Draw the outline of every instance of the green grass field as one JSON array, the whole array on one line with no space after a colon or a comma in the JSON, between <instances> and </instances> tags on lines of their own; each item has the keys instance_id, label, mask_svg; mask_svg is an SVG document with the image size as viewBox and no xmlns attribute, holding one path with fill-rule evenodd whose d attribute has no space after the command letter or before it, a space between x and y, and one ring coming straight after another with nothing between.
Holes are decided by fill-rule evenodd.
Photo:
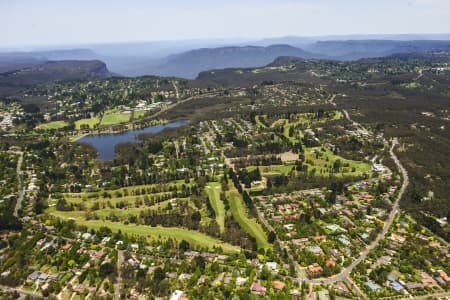
<instances>
[{"instance_id":1,"label":"green grass field","mask_svg":"<svg viewBox=\"0 0 450 300\"><path fill-rule=\"evenodd\" d=\"M315 176L328 176L331 174L329 168L332 168L334 162L339 159L341 162L341 167L339 173L331 173L335 176L358 176L371 173L371 165L367 163L359 161L349 160L334 154L331 150L327 149L323 152L320 147L315 147L311 148L305 148L305 164L308 165L308 171L315 169ZM268 175L279 174L288 175L294 165L287 164L285 165L281 165L259 166L261 174L266 176ZM250 166L245 169L250 171L254 170L256 166ZM318 157L316 157L316 153L318 153ZM346 167L343 165L349 165Z\"/></svg>"},{"instance_id":2,"label":"green grass field","mask_svg":"<svg viewBox=\"0 0 450 300\"><path fill-rule=\"evenodd\" d=\"M315 147L311 148L305 148L305 161L310 171L315 168L316 170L315 174L319 176L327 176L330 174L328 168L332 166L334 162L338 159L341 161L341 166L348 164L348 167L341 167L341 171L338 173L333 173L333 175L338 176L346 175L357 176L361 175L364 173L370 174L371 170L371 165L367 163L359 161L349 160L334 154L331 150L325 148L325 152L321 151L321 147ZM318 157L316 157L316 153L318 153ZM352 170L354 167L354 172Z\"/></svg>"},{"instance_id":3,"label":"green grass field","mask_svg":"<svg viewBox=\"0 0 450 300\"><path fill-rule=\"evenodd\" d=\"M90 128L92 128L100 122L100 119L96 117L92 118L81 119L76 121L75 122L75 127L78 131L81 127L81 125L86 125Z\"/></svg>"},{"instance_id":4,"label":"green grass field","mask_svg":"<svg viewBox=\"0 0 450 300\"><path fill-rule=\"evenodd\" d=\"M40 129L48 130L55 129L60 129L65 127L69 125L68 122L62 121L52 121L54 122L45 123L38 125L37 128Z\"/></svg>"},{"instance_id":5,"label":"green grass field","mask_svg":"<svg viewBox=\"0 0 450 300\"><path fill-rule=\"evenodd\" d=\"M139 208L134 206L136 198L142 199L145 195L140 195L106 198L102 198L103 191L97 192L67 193L63 197L70 203L84 203L87 209L91 208L94 202L98 202L104 204L111 203L114 208L107 208L96 210L95 213L101 220L85 220L86 211L57 211L54 206L47 209L46 213L50 214L63 219L74 218L78 224L86 225L90 228L97 229L102 226L107 226L114 231L120 230L125 233L141 235L146 236L150 239L161 239L173 238L179 241L184 239L190 243L198 246L211 248L221 246L225 252L239 252L240 248L224 242L199 232L181 228L152 227L148 226L131 224L127 225L120 222L112 222L104 219L112 213L119 217L125 217L129 215L137 215L143 210L163 208L167 206L168 200L149 206L141 205ZM139 186L132 186L115 190L108 190L113 196L116 191L123 193L126 188L130 195L133 191L155 187L158 185L141 185ZM214 196L216 194L215 190L217 190L217 199L222 205L221 210L219 203L218 216L222 209L222 219L224 219L224 209L223 204L220 200L220 191L213 187L218 184L211 183ZM115 208L115 204L121 201L132 204L129 208L119 209ZM180 186L184 184L184 180L171 182L170 186L176 185ZM189 201L189 199L180 199L180 201ZM48 204L55 204L54 200Z\"/></svg>"},{"instance_id":6,"label":"green grass field","mask_svg":"<svg viewBox=\"0 0 450 300\"><path fill-rule=\"evenodd\" d=\"M128 224L128 225L118 222L112 222L101 220L91 220L87 221L74 217L63 212L54 212L54 215L63 219L74 218L78 224L87 226L88 228L97 229L103 226L109 227L112 231L117 232L119 229L123 233L134 235L144 236L152 240L159 239L166 239L171 238L175 239L179 242L184 239L191 244L212 249L214 247L221 247L226 252L230 253L235 252L239 252L240 248L224 242L199 232L182 228L170 227L154 227L142 225Z\"/></svg>"},{"instance_id":7,"label":"green grass field","mask_svg":"<svg viewBox=\"0 0 450 300\"><path fill-rule=\"evenodd\" d=\"M263 119L264 121L266 117L265 115L256 115L255 117L256 125L259 127L263 128L267 128L267 126L263 123Z\"/></svg>"},{"instance_id":8,"label":"green grass field","mask_svg":"<svg viewBox=\"0 0 450 300\"><path fill-rule=\"evenodd\" d=\"M281 174L287 175L292 169L293 167L293 165L272 165L268 166L259 166L259 168L261 172L262 175ZM247 170L252 171L257 168L255 167L257 166L250 166L246 168Z\"/></svg>"},{"instance_id":9,"label":"green grass field","mask_svg":"<svg viewBox=\"0 0 450 300\"><path fill-rule=\"evenodd\" d=\"M98 191L91 192L69 193L65 193L64 196L66 198L88 198L91 196L101 195L103 192L107 192L113 195L116 191L124 194L126 189L131 196L133 192L140 191L143 189L148 190L146 189L158 188L156 187L166 186L168 191L170 186L177 186L177 188L181 188L182 185L191 186L193 182L192 179L190 183L186 184L184 180L175 180L177 181L172 181L165 184L157 184L137 185L131 186L115 189L102 189Z\"/></svg>"},{"instance_id":10,"label":"green grass field","mask_svg":"<svg viewBox=\"0 0 450 300\"><path fill-rule=\"evenodd\" d=\"M304 135L302 131L300 130L295 131L293 136L289 136L289 132L291 127L295 125L297 125L297 123L290 123L286 125L285 125L283 133L283 135L293 143L300 143Z\"/></svg>"},{"instance_id":11,"label":"green grass field","mask_svg":"<svg viewBox=\"0 0 450 300\"><path fill-rule=\"evenodd\" d=\"M104 126L108 126L120 124L129 122L131 117L131 114L117 113L106 113L103 117L101 121L101 125Z\"/></svg>"},{"instance_id":12,"label":"green grass field","mask_svg":"<svg viewBox=\"0 0 450 300\"><path fill-rule=\"evenodd\" d=\"M220 227L220 230L222 234L224 230L225 210L224 203L221 201L220 196L221 187L220 183L215 182L211 182L206 186L205 190L210 200L212 208L213 208L216 216L216 220Z\"/></svg>"},{"instance_id":13,"label":"green grass field","mask_svg":"<svg viewBox=\"0 0 450 300\"><path fill-rule=\"evenodd\" d=\"M409 82L411 83L407 83L401 84L401 86L407 89L416 89L422 86L421 85L421 84L417 82Z\"/></svg>"},{"instance_id":14,"label":"green grass field","mask_svg":"<svg viewBox=\"0 0 450 300\"><path fill-rule=\"evenodd\" d=\"M144 117L144 116L146 112L145 110L136 110L138 111L133 111L133 119L139 119L143 117Z\"/></svg>"},{"instance_id":15,"label":"green grass field","mask_svg":"<svg viewBox=\"0 0 450 300\"><path fill-rule=\"evenodd\" d=\"M272 246L268 243L266 234L259 223L255 220L248 217L247 210L241 196L235 189L231 189L227 194L230 204L230 208L231 212L236 220L243 229L252 236L256 238L258 248L264 248L266 249Z\"/></svg>"}]
</instances>

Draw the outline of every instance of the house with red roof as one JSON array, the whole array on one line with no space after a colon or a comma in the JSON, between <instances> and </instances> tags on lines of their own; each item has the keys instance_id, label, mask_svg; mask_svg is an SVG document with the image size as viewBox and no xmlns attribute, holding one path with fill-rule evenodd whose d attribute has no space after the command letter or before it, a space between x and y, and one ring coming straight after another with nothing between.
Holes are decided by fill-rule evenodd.
<instances>
[{"instance_id":1,"label":"house with red roof","mask_svg":"<svg viewBox=\"0 0 450 300\"><path fill-rule=\"evenodd\" d=\"M264 295L265 294L267 289L261 285L257 282L253 282L251 286L251 292L255 294L262 295Z\"/></svg>"}]
</instances>

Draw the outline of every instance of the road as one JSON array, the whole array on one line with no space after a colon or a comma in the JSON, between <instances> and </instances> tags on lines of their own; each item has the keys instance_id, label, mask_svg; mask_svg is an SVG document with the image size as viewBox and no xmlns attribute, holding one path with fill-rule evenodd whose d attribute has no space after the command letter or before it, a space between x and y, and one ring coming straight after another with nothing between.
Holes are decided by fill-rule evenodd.
<instances>
[{"instance_id":1,"label":"road","mask_svg":"<svg viewBox=\"0 0 450 300\"><path fill-rule=\"evenodd\" d=\"M389 152L403 178L403 181L398 194L393 204L392 209L386 221L385 222L382 230L371 244L366 247L354 261L339 274L326 278L308 279L304 271L290 253L291 252L287 250L289 259L294 263L298 275L296 279L300 283L304 281L309 284L331 284L338 281L344 281L350 284L356 292L360 298L365 298L364 294L354 282L348 277L355 267L365 260L369 253L377 247L382 239L385 237L394 220L399 208L399 203L409 183L408 173L399 160L394 151L394 149L398 144L397 139L393 139L390 150ZM259 217L268 230L274 231L273 227L267 221L262 213L258 210L257 210ZM356 126L364 130L366 130L362 125L352 120L346 110L343 110L344 115L348 121L352 122ZM277 238L277 240L282 248L287 249L283 242Z\"/></svg>"},{"instance_id":2,"label":"road","mask_svg":"<svg viewBox=\"0 0 450 300\"><path fill-rule=\"evenodd\" d=\"M393 138L390 150L390 154L403 178L402 185L396 198L393 204L392 209L381 231L373 242L369 245L361 252L359 257L350 265L337 275L326 278L310 279L305 280L306 283L313 284L330 284L339 281L344 281L350 284L357 293L359 298L365 298L364 294L355 283L354 284L349 276L353 269L365 259L371 251L375 249L386 235L395 218L399 208L399 203L406 190L409 183L409 178L407 172L394 152L394 148L398 145L398 140ZM352 120L346 110L343 110L344 115L348 121L352 122L356 126L364 130L366 130L362 125ZM445 296L450 295L450 293L443 293L441 294L435 294ZM420 297L416 299L427 299L428 296L424 296L423 298Z\"/></svg>"},{"instance_id":3,"label":"road","mask_svg":"<svg viewBox=\"0 0 450 300\"><path fill-rule=\"evenodd\" d=\"M450 292L443 292L441 293L429 294L421 296L415 296L397 299L400 300L422 300L435 299L439 298L450 297Z\"/></svg>"},{"instance_id":4,"label":"road","mask_svg":"<svg viewBox=\"0 0 450 300\"><path fill-rule=\"evenodd\" d=\"M328 101L328 103L329 103L336 107L336 103L334 101L337 95L335 94L334 93Z\"/></svg>"},{"instance_id":5,"label":"road","mask_svg":"<svg viewBox=\"0 0 450 300\"><path fill-rule=\"evenodd\" d=\"M378 235L375 240L362 251L357 259L340 273L334 276L322 279L315 279L306 281L307 283L311 283L320 284L320 283L327 284L343 280L350 274L355 267L365 259L370 252L376 248L387 233L395 218L395 216L398 211L400 199L401 199L409 183L409 180L407 172L401 164L394 152L394 148L398 143L396 139L395 139L392 144L390 151L390 154L403 176L403 182L398 195L394 202L392 209L383 227L382 231Z\"/></svg>"},{"instance_id":6,"label":"road","mask_svg":"<svg viewBox=\"0 0 450 300\"><path fill-rule=\"evenodd\" d=\"M301 268L301 267L292 255L290 249L285 245L283 241L279 239L278 235L276 235L276 240L279 244L282 249L286 250L287 256L288 254L288 260L292 262L298 275L296 279L300 286L303 281L307 280L306 274L305 270ZM256 209L259 218L267 229L270 231L276 232L272 226L265 218L263 214L259 209Z\"/></svg>"},{"instance_id":7,"label":"road","mask_svg":"<svg viewBox=\"0 0 450 300\"><path fill-rule=\"evenodd\" d=\"M183 100L178 101L170 105L163 107L162 109L148 117L149 118L154 118L181 104L192 100L197 98L191 97L190 97Z\"/></svg>"},{"instance_id":8,"label":"road","mask_svg":"<svg viewBox=\"0 0 450 300\"><path fill-rule=\"evenodd\" d=\"M117 271L118 275L117 278L117 282L115 285L115 298L116 300L120 300L121 298L120 293L121 295L120 291L122 284L121 268L123 264L124 260L124 254L123 256L124 251L122 250L118 250L117 265Z\"/></svg>"},{"instance_id":9,"label":"road","mask_svg":"<svg viewBox=\"0 0 450 300\"><path fill-rule=\"evenodd\" d=\"M173 80L172 79L172 84L175 90L176 95L176 99L179 99L179 91L178 86L177 86L175 81Z\"/></svg>"},{"instance_id":10,"label":"road","mask_svg":"<svg viewBox=\"0 0 450 300\"><path fill-rule=\"evenodd\" d=\"M17 217L19 216L19 212L22 207L22 205L24 194L24 189L23 174L22 170L23 156L23 152L15 152L20 155L18 160L17 167L17 174L19 182L18 197L14 210L13 214L16 218Z\"/></svg>"}]
</instances>

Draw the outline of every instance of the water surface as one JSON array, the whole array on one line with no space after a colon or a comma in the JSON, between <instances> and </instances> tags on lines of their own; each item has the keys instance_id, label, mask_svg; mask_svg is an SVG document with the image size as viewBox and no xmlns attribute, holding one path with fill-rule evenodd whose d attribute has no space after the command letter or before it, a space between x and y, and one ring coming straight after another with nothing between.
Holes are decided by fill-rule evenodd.
<instances>
[{"instance_id":1,"label":"water surface","mask_svg":"<svg viewBox=\"0 0 450 300\"><path fill-rule=\"evenodd\" d=\"M95 147L98 153L98 159L103 160L112 160L115 154L114 151L115 145L119 143L130 142L136 142L140 140L136 136L143 133L151 133L156 134L161 132L166 128L174 128L183 126L189 123L189 120L182 120L164 124L156 125L148 127L141 129L132 130L121 133L115 134L94 134L85 136L77 141L91 144Z\"/></svg>"}]
</instances>

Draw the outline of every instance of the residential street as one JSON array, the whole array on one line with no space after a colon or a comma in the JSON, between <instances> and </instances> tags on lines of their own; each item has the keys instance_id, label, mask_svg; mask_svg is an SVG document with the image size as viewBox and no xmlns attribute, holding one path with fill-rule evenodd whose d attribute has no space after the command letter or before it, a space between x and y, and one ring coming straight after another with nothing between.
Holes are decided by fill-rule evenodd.
<instances>
[{"instance_id":1,"label":"residential street","mask_svg":"<svg viewBox=\"0 0 450 300\"><path fill-rule=\"evenodd\" d=\"M18 197L14 211L13 215L18 218L18 214L21 208L22 208L22 204L24 195L24 187L22 167L23 157L23 152L17 152L15 153L19 154L19 159L17 165L17 174L19 182Z\"/></svg>"},{"instance_id":2,"label":"residential street","mask_svg":"<svg viewBox=\"0 0 450 300\"><path fill-rule=\"evenodd\" d=\"M117 300L121 299L121 292L120 292L122 284L121 269L121 267L124 261L124 251L122 250L118 250L117 269L118 276L117 277L117 282L115 285L115 299Z\"/></svg>"}]
</instances>

